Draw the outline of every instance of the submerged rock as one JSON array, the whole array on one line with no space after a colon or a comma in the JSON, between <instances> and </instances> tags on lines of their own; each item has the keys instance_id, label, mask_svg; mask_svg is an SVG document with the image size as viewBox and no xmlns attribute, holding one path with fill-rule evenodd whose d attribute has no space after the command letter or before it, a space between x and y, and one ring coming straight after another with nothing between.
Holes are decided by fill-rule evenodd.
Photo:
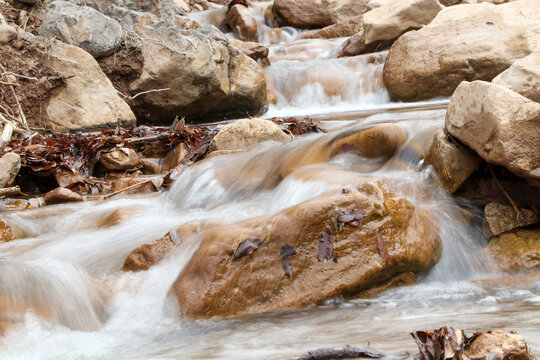
<instances>
[{"instance_id":1,"label":"submerged rock","mask_svg":"<svg viewBox=\"0 0 540 360\"><path fill-rule=\"evenodd\" d=\"M359 190L344 193L340 190L328 193L273 215L249 219L233 225L219 226L202 234L200 246L174 284L171 292L177 297L182 315L194 318L207 318L215 316L234 316L300 307L320 302L336 296L350 296L384 283L401 273L425 271L436 263L441 253L441 244L436 226L427 212L415 209L411 203L390 193L384 186L376 182L362 184ZM362 209L365 216L356 227L335 222L340 209ZM257 250L251 254L234 260L233 255L240 242L246 238L261 239ZM331 261L319 261L318 256L321 237L330 231L332 240ZM284 275L280 251L286 243L296 250L296 255L287 258L293 270L290 278ZM377 234L386 246L388 259L384 258L378 245Z\"/></svg>"},{"instance_id":2,"label":"submerged rock","mask_svg":"<svg viewBox=\"0 0 540 360\"><path fill-rule=\"evenodd\" d=\"M540 2L533 0L520 0L501 5L496 5L485 3L473 5L459 5L446 8L439 12L431 23L419 30L406 33L393 44L384 67L384 80L389 90L394 97L407 101L416 101L438 96L450 96L462 80L484 80L489 81L506 69L516 60L539 50L540 36Z\"/></svg>"},{"instance_id":3,"label":"submerged rock","mask_svg":"<svg viewBox=\"0 0 540 360\"><path fill-rule=\"evenodd\" d=\"M229 151L248 150L256 145L265 141L275 141L284 143L289 141L293 138L283 132L279 126L268 120L256 118L244 119L225 125L213 139L210 145L210 152L217 151Z\"/></svg>"},{"instance_id":4,"label":"submerged rock","mask_svg":"<svg viewBox=\"0 0 540 360\"><path fill-rule=\"evenodd\" d=\"M443 187L451 193L453 193L459 188L480 165L482 160L473 152L457 142L450 139L443 129L439 129L435 133L426 155L426 163L432 165L442 183Z\"/></svg>"},{"instance_id":5,"label":"submerged rock","mask_svg":"<svg viewBox=\"0 0 540 360\"><path fill-rule=\"evenodd\" d=\"M540 52L536 52L526 57L518 60L513 63L511 67L506 70L493 79L492 83L502 85L536 102L540 102Z\"/></svg>"},{"instance_id":6,"label":"submerged rock","mask_svg":"<svg viewBox=\"0 0 540 360\"><path fill-rule=\"evenodd\" d=\"M452 96L448 109L445 126L448 132L473 150L488 163L503 166L518 176L535 180L540 179L540 116L540 104L532 101L502 86L480 81L461 83Z\"/></svg>"},{"instance_id":7,"label":"submerged rock","mask_svg":"<svg viewBox=\"0 0 540 360\"><path fill-rule=\"evenodd\" d=\"M122 28L118 22L89 7L78 6L64 1L54 1L48 6L40 28L40 35L49 38L53 38L68 44L80 47L95 57L99 57L108 55L112 53L119 47L123 37Z\"/></svg>"}]
</instances>

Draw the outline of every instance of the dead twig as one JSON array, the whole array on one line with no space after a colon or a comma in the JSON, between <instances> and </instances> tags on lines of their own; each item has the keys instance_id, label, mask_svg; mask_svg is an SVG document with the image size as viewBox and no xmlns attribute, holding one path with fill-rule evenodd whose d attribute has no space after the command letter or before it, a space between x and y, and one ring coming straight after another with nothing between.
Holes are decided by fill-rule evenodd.
<instances>
[{"instance_id":1,"label":"dead twig","mask_svg":"<svg viewBox=\"0 0 540 360\"><path fill-rule=\"evenodd\" d=\"M14 126L10 123L12 122L5 122L3 130L0 136L0 152L2 152L9 143L10 143L14 128Z\"/></svg>"},{"instance_id":2,"label":"dead twig","mask_svg":"<svg viewBox=\"0 0 540 360\"><path fill-rule=\"evenodd\" d=\"M487 165L491 175L493 178L495 182L500 189L508 200L516 212L516 218L518 219L522 217L522 214L516 203L514 201L506 191L502 185L499 181L494 172L491 165L487 164L489 165Z\"/></svg>"},{"instance_id":3,"label":"dead twig","mask_svg":"<svg viewBox=\"0 0 540 360\"><path fill-rule=\"evenodd\" d=\"M12 85L8 85L14 98L18 108L20 119L24 127L28 130L28 126L23 110L16 93ZM0 64L0 70L2 70L4 78L6 76L6 80L10 80L7 77L5 68Z\"/></svg>"},{"instance_id":4,"label":"dead twig","mask_svg":"<svg viewBox=\"0 0 540 360\"><path fill-rule=\"evenodd\" d=\"M170 88L167 88L163 89L154 89L141 92L138 93L131 97L129 98L132 100L138 97L138 96L150 93L157 92L167 91L171 89Z\"/></svg>"}]
</instances>

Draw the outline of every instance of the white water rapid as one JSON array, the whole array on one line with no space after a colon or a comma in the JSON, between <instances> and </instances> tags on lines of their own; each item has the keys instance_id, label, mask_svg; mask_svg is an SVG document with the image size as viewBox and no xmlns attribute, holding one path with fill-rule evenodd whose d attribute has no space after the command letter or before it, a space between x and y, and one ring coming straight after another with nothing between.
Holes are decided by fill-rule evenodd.
<instances>
[{"instance_id":1,"label":"white water rapid","mask_svg":"<svg viewBox=\"0 0 540 360\"><path fill-rule=\"evenodd\" d=\"M393 103L380 79L385 53L338 59L334 57L341 40L294 40L298 32L290 30L284 41L271 45L271 65L265 71L279 101L270 107L265 117L310 115L319 118L328 133L303 136L286 145L265 143L249 152L210 158L184 171L168 192L73 204L63 204L0 215L15 230L19 240L0 244L0 309L10 309L0 315L0 329L3 321L11 324L0 338L0 360L92 359L288 359L315 348L348 344L369 347L386 352L416 349L408 332L447 325L472 331L487 329L515 330L527 339L534 353L540 354L540 281L517 286L488 286L473 280L493 278L499 276L490 260L475 254L486 242L481 230L434 180L431 168L422 166L421 150L434 131L444 123L446 99L410 104ZM199 246L199 237L192 236L162 261L147 271L127 272L120 270L127 255L138 246L159 238L173 228L193 220L209 220L231 223L261 215L272 214L347 184L331 174L341 170L383 179L393 191L410 200L415 207L429 210L437 220L443 245L442 258L432 270L419 276L417 285L389 290L373 299L334 299L296 311L230 320L189 321L178 316L178 303L168 295L171 286ZM392 157L372 162L346 153L316 166L320 176L306 179L292 174L281 179L279 170L289 154L305 153L331 139L377 124L393 124L405 134L405 141ZM107 227L100 225L102 218L119 210L129 214L125 220ZM212 24L216 13L197 15L200 20ZM269 45L268 32L261 31L261 40Z\"/></svg>"}]
</instances>

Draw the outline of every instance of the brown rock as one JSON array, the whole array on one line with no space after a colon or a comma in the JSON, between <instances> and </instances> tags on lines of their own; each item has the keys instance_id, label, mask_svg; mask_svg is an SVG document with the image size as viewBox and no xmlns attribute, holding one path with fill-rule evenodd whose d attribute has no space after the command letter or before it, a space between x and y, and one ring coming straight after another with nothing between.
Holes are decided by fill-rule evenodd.
<instances>
[{"instance_id":1,"label":"brown rock","mask_svg":"<svg viewBox=\"0 0 540 360\"><path fill-rule=\"evenodd\" d=\"M369 51L366 45L365 40L363 27L359 32L352 36L344 43L339 52L338 57L342 57L353 56L359 55Z\"/></svg>"},{"instance_id":2,"label":"brown rock","mask_svg":"<svg viewBox=\"0 0 540 360\"><path fill-rule=\"evenodd\" d=\"M54 204L70 202L82 201L85 199L81 195L73 191L66 188L59 187L46 193L44 197L46 204Z\"/></svg>"},{"instance_id":3,"label":"brown rock","mask_svg":"<svg viewBox=\"0 0 540 360\"><path fill-rule=\"evenodd\" d=\"M472 149L488 163L503 166L518 176L535 179L540 179L540 115L540 104L532 101L502 86L480 81L461 83L452 96L446 117L445 127L450 134Z\"/></svg>"},{"instance_id":4,"label":"brown rock","mask_svg":"<svg viewBox=\"0 0 540 360\"><path fill-rule=\"evenodd\" d=\"M540 214L531 210L520 208L520 215L516 214L515 210L511 205L492 202L485 206L484 211L485 220L490 231L490 236L496 236L514 229L535 224L540 222Z\"/></svg>"},{"instance_id":5,"label":"brown rock","mask_svg":"<svg viewBox=\"0 0 540 360\"><path fill-rule=\"evenodd\" d=\"M540 52L536 52L526 57L518 60L513 63L511 67L506 70L493 79L492 83L502 85L536 102L540 102Z\"/></svg>"},{"instance_id":6,"label":"brown rock","mask_svg":"<svg viewBox=\"0 0 540 360\"><path fill-rule=\"evenodd\" d=\"M137 167L140 163L140 159L137 153L133 149L127 148L119 148L110 152L101 154L100 158L100 162L106 169L111 170L128 170Z\"/></svg>"},{"instance_id":7,"label":"brown rock","mask_svg":"<svg viewBox=\"0 0 540 360\"><path fill-rule=\"evenodd\" d=\"M444 188L453 193L462 185L477 168L482 160L476 154L455 141L451 140L447 135L443 129L439 129L434 134L432 142L429 147L426 157L426 164L432 165L440 180Z\"/></svg>"},{"instance_id":8,"label":"brown rock","mask_svg":"<svg viewBox=\"0 0 540 360\"><path fill-rule=\"evenodd\" d=\"M163 159L163 163L161 169L161 173L165 172L174 168L189 154L183 142L178 144L171 150L170 150L166 157Z\"/></svg>"},{"instance_id":9,"label":"brown rock","mask_svg":"<svg viewBox=\"0 0 540 360\"><path fill-rule=\"evenodd\" d=\"M362 15L340 21L335 24L327 26L321 29L311 30L306 31L301 34L298 38L305 39L322 38L327 39L343 37L350 37L363 30Z\"/></svg>"},{"instance_id":10,"label":"brown rock","mask_svg":"<svg viewBox=\"0 0 540 360\"><path fill-rule=\"evenodd\" d=\"M11 228L4 220L0 219L0 242L8 242L13 240L14 238L13 232Z\"/></svg>"},{"instance_id":11,"label":"brown rock","mask_svg":"<svg viewBox=\"0 0 540 360\"><path fill-rule=\"evenodd\" d=\"M504 271L522 271L540 268L540 229L537 227L529 229L521 229L515 232L501 235L492 239L486 249L490 252L499 268Z\"/></svg>"},{"instance_id":12,"label":"brown rock","mask_svg":"<svg viewBox=\"0 0 540 360\"><path fill-rule=\"evenodd\" d=\"M370 0L314 0L310 1L298 0L274 0L273 11L275 15L275 19L279 22L281 26L308 27L318 28L328 26L350 17L361 15L370 9L366 6Z\"/></svg>"},{"instance_id":13,"label":"brown rock","mask_svg":"<svg viewBox=\"0 0 540 360\"><path fill-rule=\"evenodd\" d=\"M484 80L489 81L506 69L516 60L526 56L537 50L540 39L540 3L535 0L520 0L501 5L495 5L486 3L471 5L459 5L448 7L439 12L430 24L417 31L412 31L403 35L393 44L384 67L384 80L387 87L394 97L407 101L416 101L438 96L450 96L462 81Z\"/></svg>"},{"instance_id":14,"label":"brown rock","mask_svg":"<svg viewBox=\"0 0 540 360\"><path fill-rule=\"evenodd\" d=\"M291 137L283 132L280 127L270 121L257 118L239 120L229 124L225 125L213 139L210 145L210 152L224 150L247 150L262 142L267 141L287 142L291 140Z\"/></svg>"},{"instance_id":15,"label":"brown rock","mask_svg":"<svg viewBox=\"0 0 540 360\"><path fill-rule=\"evenodd\" d=\"M141 159L141 166L142 164L144 174L159 174L161 173L162 161L161 159L153 158L145 158Z\"/></svg>"},{"instance_id":16,"label":"brown rock","mask_svg":"<svg viewBox=\"0 0 540 360\"><path fill-rule=\"evenodd\" d=\"M226 24L232 29L237 38L243 41L257 41L257 22L253 14L248 7L239 4L231 7L227 12L225 19Z\"/></svg>"},{"instance_id":17,"label":"brown rock","mask_svg":"<svg viewBox=\"0 0 540 360\"><path fill-rule=\"evenodd\" d=\"M124 263L123 268L124 271L134 271L147 270L153 265L160 261L176 246L180 244L190 237L202 231L210 229L218 224L213 222L191 222L172 230L162 237L148 244L143 244L132 251L127 257Z\"/></svg>"},{"instance_id":18,"label":"brown rock","mask_svg":"<svg viewBox=\"0 0 540 360\"><path fill-rule=\"evenodd\" d=\"M117 225L133 217L138 213L137 209L133 208L119 208L111 213L102 217L96 221L94 227L99 228L105 228Z\"/></svg>"},{"instance_id":19,"label":"brown rock","mask_svg":"<svg viewBox=\"0 0 540 360\"><path fill-rule=\"evenodd\" d=\"M300 307L320 302L336 296L351 296L385 282L399 273L425 271L435 264L440 255L441 245L437 228L426 211L416 210L409 201L394 196L378 183L364 183L359 192L344 193L340 190L328 193L273 215L251 219L232 225L220 226L203 234L199 248L173 286L172 292L178 299L183 317L206 318L216 316L234 316ZM364 216L358 227L340 225L335 222L340 209L362 209ZM233 255L242 241L249 238L260 239L260 246L250 255L233 259ZM289 257L292 270L292 278L284 275L280 250L286 242L298 253ZM321 245L330 251L330 261L318 261ZM386 246L388 259L383 257L377 244L377 236Z\"/></svg>"},{"instance_id":20,"label":"brown rock","mask_svg":"<svg viewBox=\"0 0 540 360\"><path fill-rule=\"evenodd\" d=\"M126 177L120 178L116 180L112 183L112 192L122 192L124 195L129 194L140 194L147 193L156 192L158 187L161 186L163 180L161 176L150 176L146 177Z\"/></svg>"},{"instance_id":21,"label":"brown rock","mask_svg":"<svg viewBox=\"0 0 540 360\"><path fill-rule=\"evenodd\" d=\"M66 187L74 183L83 181L88 180L78 171L72 171L71 169L61 168L57 168L54 175L59 187Z\"/></svg>"},{"instance_id":22,"label":"brown rock","mask_svg":"<svg viewBox=\"0 0 540 360\"><path fill-rule=\"evenodd\" d=\"M504 332L500 330L489 333L484 333L476 338L465 350L464 354L467 358L472 359L497 358L492 356L499 352L501 359L508 360L532 360L532 355L529 353L527 344L524 338L517 334Z\"/></svg>"}]
</instances>

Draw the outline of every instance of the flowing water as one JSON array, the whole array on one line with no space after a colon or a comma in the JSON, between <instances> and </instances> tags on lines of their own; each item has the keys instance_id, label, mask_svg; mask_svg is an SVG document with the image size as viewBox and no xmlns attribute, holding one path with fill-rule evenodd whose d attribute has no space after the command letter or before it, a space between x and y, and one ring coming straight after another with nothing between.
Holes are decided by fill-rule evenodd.
<instances>
[{"instance_id":1,"label":"flowing water","mask_svg":"<svg viewBox=\"0 0 540 360\"><path fill-rule=\"evenodd\" d=\"M421 154L434 130L443 126L447 99L411 104L392 103L381 79L385 53L341 59L334 58L342 40L297 40L298 30L285 29L286 34L270 47L272 66L265 70L278 99L265 116L292 116L317 115L328 133L303 136L286 145L266 143L247 153L210 158L183 172L168 192L110 200L49 206L44 208L1 214L21 239L0 245L0 325L10 323L0 342L0 359L287 359L313 348L346 345L368 346L387 352L415 349L408 332L447 325L468 330L496 329L515 330L528 339L534 354L540 351L540 284L537 280L514 286L495 286L470 280L495 278L499 275L488 258L475 256L486 242L472 212L463 211L437 184L429 167L423 166ZM390 290L373 299L331 299L325 303L290 312L281 312L233 320L189 321L178 316L178 303L168 295L171 286L198 247L198 236L191 237L151 270L136 273L120 271L125 257L136 247L160 237L172 228L193 220L209 220L232 223L255 216L271 214L346 185L349 178L340 174L380 178L395 192L409 199L415 207L429 210L437 220L443 245L442 259L429 273L419 275L417 285ZM405 139L393 156L375 161L345 153L284 173L291 156L310 153L347 134L378 125L394 126ZM128 215L124 221L105 227L102 219L117 211ZM270 44L270 27L259 33L260 40ZM220 17L212 12L199 18L211 23Z\"/></svg>"}]
</instances>

